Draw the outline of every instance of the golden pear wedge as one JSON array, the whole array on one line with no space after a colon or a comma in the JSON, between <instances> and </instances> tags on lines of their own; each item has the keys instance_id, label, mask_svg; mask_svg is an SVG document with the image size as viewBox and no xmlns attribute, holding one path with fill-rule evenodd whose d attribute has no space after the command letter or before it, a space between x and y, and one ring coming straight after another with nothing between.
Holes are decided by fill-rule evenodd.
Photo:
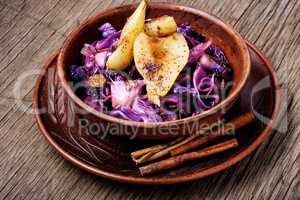
<instances>
[{"instance_id":1,"label":"golden pear wedge","mask_svg":"<svg viewBox=\"0 0 300 200\"><path fill-rule=\"evenodd\" d=\"M148 0L142 0L142 1L138 7L132 15L128 18L127 22L122 30L122 31L118 44L117 48L108 59L106 65L108 69L118 70L122 70L126 68L131 62L133 58L133 48L134 42L137 36L144 30L144 26L145 16Z\"/></svg>"},{"instance_id":2,"label":"golden pear wedge","mask_svg":"<svg viewBox=\"0 0 300 200\"><path fill-rule=\"evenodd\" d=\"M172 87L178 76L187 63L189 55L189 48L184 36L180 33L177 32L169 36L161 38L159 37L151 37L145 34L146 33L141 33L136 39L134 45L134 58L137 69L144 79L146 83L148 99L157 105L160 105L160 97L165 97Z\"/></svg>"},{"instance_id":3,"label":"golden pear wedge","mask_svg":"<svg viewBox=\"0 0 300 200\"><path fill-rule=\"evenodd\" d=\"M155 37L162 37L170 35L177 31L177 25L174 18L166 15L155 19L152 19L146 22L145 25L145 33L150 36Z\"/></svg>"}]
</instances>

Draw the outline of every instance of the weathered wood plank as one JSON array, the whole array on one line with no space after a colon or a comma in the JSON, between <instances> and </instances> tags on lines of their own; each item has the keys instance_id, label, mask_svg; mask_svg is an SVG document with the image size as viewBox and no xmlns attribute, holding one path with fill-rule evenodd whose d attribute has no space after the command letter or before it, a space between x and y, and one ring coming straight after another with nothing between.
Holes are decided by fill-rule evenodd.
<instances>
[{"instance_id":1,"label":"weathered wood plank","mask_svg":"<svg viewBox=\"0 0 300 200\"><path fill-rule=\"evenodd\" d=\"M42 1L32 0L12 0L14 1L8 0L0 0L0 4L1 3L7 7L11 8L19 12L22 12L26 14L27 16L28 17L33 18L37 20L41 20L51 9L53 9L60 0L44 0L41 2Z\"/></svg>"},{"instance_id":2,"label":"weathered wood plank","mask_svg":"<svg viewBox=\"0 0 300 200\"><path fill-rule=\"evenodd\" d=\"M54 50L59 48L64 40L63 36L47 26L44 23L27 18L20 14L20 18L17 17L11 24L15 24L13 28L1 39L0 50L1 59L0 62L0 77L1 83L0 90L2 96L10 97L14 97L13 90L16 83L20 83L21 74L29 73L29 70L39 69L47 58ZM29 76L21 83L22 89L20 97L24 97L28 92L32 91L34 84L35 76ZM31 22L29 25L27 21Z\"/></svg>"},{"instance_id":3,"label":"weathered wood plank","mask_svg":"<svg viewBox=\"0 0 300 200\"><path fill-rule=\"evenodd\" d=\"M18 13L10 9L6 9L1 12L2 15L4 15L3 25L1 25L1 36L0 43L1 41L0 50L1 52L0 57L1 61L0 62L0 70L2 71L6 65L12 61L18 54L22 49L26 48L26 44L31 41L28 41L22 42L22 39L27 36L29 32L34 25L35 21L29 18L24 17L23 13ZM14 50L15 46L20 46L19 51Z\"/></svg>"},{"instance_id":4,"label":"weathered wood plank","mask_svg":"<svg viewBox=\"0 0 300 200\"><path fill-rule=\"evenodd\" d=\"M42 21L49 25L51 27L64 35L66 35L72 30L79 24L88 17L110 7L130 3L135 1L105 1L91 0L85 1L79 0L77 1L61 1L56 4L54 8L51 9L46 16L43 17ZM251 1L239 1L235 2L226 0L223 4L218 4L217 1L211 1L209 4L202 0L203 1L193 1L185 5L192 7L194 7L208 11L221 17L225 16L225 20L229 23L233 23L241 16L243 12L249 5ZM182 4L182 1L174 1L168 0L161 2L178 3Z\"/></svg>"}]
</instances>

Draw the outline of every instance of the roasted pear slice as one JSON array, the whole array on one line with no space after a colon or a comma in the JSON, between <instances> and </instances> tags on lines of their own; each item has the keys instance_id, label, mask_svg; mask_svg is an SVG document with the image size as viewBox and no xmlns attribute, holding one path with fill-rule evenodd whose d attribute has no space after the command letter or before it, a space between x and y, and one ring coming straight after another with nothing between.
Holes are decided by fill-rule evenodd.
<instances>
[{"instance_id":1,"label":"roasted pear slice","mask_svg":"<svg viewBox=\"0 0 300 200\"><path fill-rule=\"evenodd\" d=\"M138 7L135 11L128 19L128 20L123 29L116 49L108 59L106 65L108 69L121 70L125 69L131 62L133 58L133 48L134 42L137 36L144 30L144 26L145 16L148 0L142 0L142 1Z\"/></svg>"},{"instance_id":2,"label":"roasted pear slice","mask_svg":"<svg viewBox=\"0 0 300 200\"><path fill-rule=\"evenodd\" d=\"M160 105L160 97L164 97L169 92L177 78L180 73L187 63L189 55L189 50L188 45L184 37L181 33L177 32L169 36L161 38L159 37L151 37L142 32L135 41L134 46L134 58L137 69L144 79L146 83L148 99L157 105Z\"/></svg>"},{"instance_id":3,"label":"roasted pear slice","mask_svg":"<svg viewBox=\"0 0 300 200\"><path fill-rule=\"evenodd\" d=\"M145 22L145 33L150 36L161 37L167 36L173 34L177 29L177 25L173 17L165 15L165 16L160 17L155 19L151 19Z\"/></svg>"}]
</instances>

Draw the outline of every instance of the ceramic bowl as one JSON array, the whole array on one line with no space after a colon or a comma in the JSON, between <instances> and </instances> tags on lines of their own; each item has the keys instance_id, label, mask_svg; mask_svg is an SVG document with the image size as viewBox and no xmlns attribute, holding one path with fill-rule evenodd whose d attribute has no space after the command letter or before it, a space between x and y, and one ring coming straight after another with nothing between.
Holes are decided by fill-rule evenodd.
<instances>
[{"instance_id":1,"label":"ceramic bowl","mask_svg":"<svg viewBox=\"0 0 300 200\"><path fill-rule=\"evenodd\" d=\"M246 82L250 71L250 58L246 43L236 31L231 27L215 17L202 11L191 8L178 5L157 3L151 3L147 11L147 18L153 18L165 15L173 16L178 24L189 23L197 31L212 39L213 42L221 47L225 53L230 63L233 70L233 83L227 97L220 103L214 107L200 114L179 120L157 123L148 123L136 122L119 119L97 111L87 105L75 94L70 86L71 80L69 74L69 66L73 64L80 63L80 51L85 43L91 43L96 40L99 40L99 34L97 28L106 22L109 22L120 31L125 24L127 18L131 15L137 6L137 4L127 5L104 11L90 18L84 22L69 35L63 45L58 58L58 74L64 89L71 100L75 102L76 108L81 111L86 111L81 115L88 119L90 123L99 123L110 130L114 127L121 134L139 139L155 140L168 139L188 134L195 134L201 127L205 123L209 124L221 117L233 105Z\"/></svg>"}]
</instances>

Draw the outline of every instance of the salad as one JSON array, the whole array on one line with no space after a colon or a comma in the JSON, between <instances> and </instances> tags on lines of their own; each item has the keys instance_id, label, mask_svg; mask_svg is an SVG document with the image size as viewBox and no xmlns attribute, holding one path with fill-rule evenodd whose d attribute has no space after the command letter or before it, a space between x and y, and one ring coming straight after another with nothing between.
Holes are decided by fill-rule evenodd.
<instances>
[{"instance_id":1,"label":"salad","mask_svg":"<svg viewBox=\"0 0 300 200\"><path fill-rule=\"evenodd\" d=\"M75 85L80 83L81 89L76 92L86 104L98 111L122 119L140 122L160 122L180 119L196 115L213 107L222 101L225 97L224 93L226 84L231 78L231 69L228 61L222 49L205 36L195 30L188 24L177 25L172 16L164 16L154 19L146 19L147 0L143 0L135 11L129 18L121 31L116 30L110 23L105 23L99 27L99 39L90 44L85 44L81 51L83 62L79 65L72 65L69 70L71 78Z\"/></svg>"}]
</instances>

